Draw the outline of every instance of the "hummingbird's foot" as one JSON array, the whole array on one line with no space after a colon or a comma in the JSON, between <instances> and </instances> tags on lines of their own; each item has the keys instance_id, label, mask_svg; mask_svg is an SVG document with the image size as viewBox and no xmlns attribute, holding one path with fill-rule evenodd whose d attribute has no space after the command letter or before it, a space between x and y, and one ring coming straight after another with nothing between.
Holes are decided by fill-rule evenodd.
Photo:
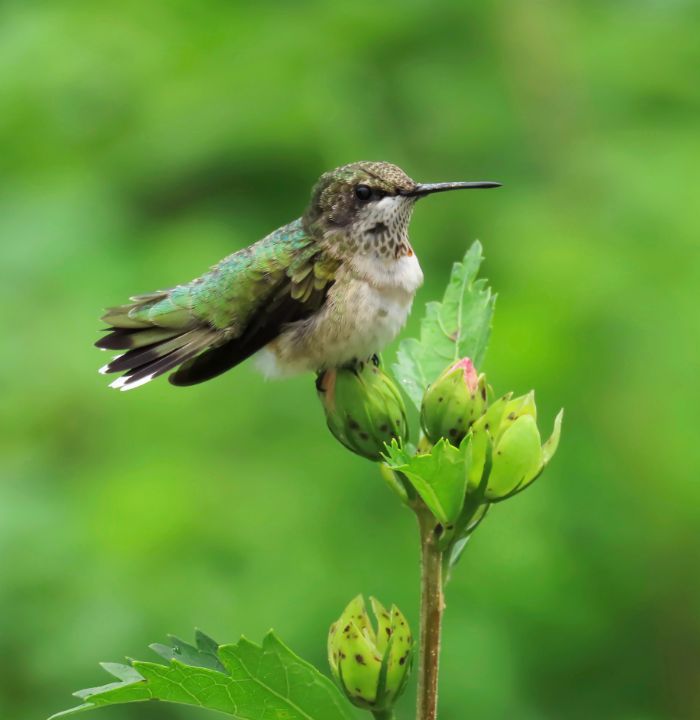
<instances>
[{"instance_id":1,"label":"hummingbird's foot","mask_svg":"<svg viewBox=\"0 0 700 720\"><path fill-rule=\"evenodd\" d=\"M353 372L354 374L359 375L364 368L365 362L357 359L358 358L353 358L343 365L339 367L339 369L348 370Z\"/></svg>"},{"instance_id":2,"label":"hummingbird's foot","mask_svg":"<svg viewBox=\"0 0 700 720\"><path fill-rule=\"evenodd\" d=\"M335 370L319 370L316 374L316 378L315 382L316 388L316 392L322 393L326 393L330 384L332 385L335 374Z\"/></svg>"},{"instance_id":3,"label":"hummingbird's foot","mask_svg":"<svg viewBox=\"0 0 700 720\"><path fill-rule=\"evenodd\" d=\"M363 371L366 365L370 363L376 367L380 367L381 363L379 355L375 353L365 360L359 360L358 358L354 358L342 367L342 369L347 369L358 375Z\"/></svg>"},{"instance_id":4,"label":"hummingbird's foot","mask_svg":"<svg viewBox=\"0 0 700 720\"><path fill-rule=\"evenodd\" d=\"M337 371L334 369L326 369L318 372L315 381L315 386L318 393L324 395L328 393L333 394Z\"/></svg>"}]
</instances>

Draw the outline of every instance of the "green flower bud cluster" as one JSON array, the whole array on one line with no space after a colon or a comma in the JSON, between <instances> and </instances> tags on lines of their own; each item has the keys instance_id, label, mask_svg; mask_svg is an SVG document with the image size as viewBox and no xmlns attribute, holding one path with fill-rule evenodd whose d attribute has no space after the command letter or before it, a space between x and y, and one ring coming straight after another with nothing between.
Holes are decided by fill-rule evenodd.
<instances>
[{"instance_id":1,"label":"green flower bud cluster","mask_svg":"<svg viewBox=\"0 0 700 720\"><path fill-rule=\"evenodd\" d=\"M553 435L543 446L537 425L534 391L514 399L511 392L489 406L487 402L487 388L485 375L477 373L470 358L464 358L447 368L427 390L424 396L421 411L421 421L424 432L433 445L443 438L458 448L468 434L472 445L468 454L467 481L467 492L477 494L487 502L495 502L507 498L528 486L540 474L555 452L559 438L562 412L556 417Z\"/></svg>"},{"instance_id":2,"label":"green flower bud cluster","mask_svg":"<svg viewBox=\"0 0 700 720\"><path fill-rule=\"evenodd\" d=\"M478 374L469 358L450 365L426 391L422 401L421 422L425 435L415 449L394 440L384 454L386 469L396 481L401 480L404 501L419 511L426 507L435 519L435 527L441 549L446 552L450 568L455 563L467 539L493 504L509 498L529 486L540 474L552 458L558 446L563 411L557 415L551 437L543 445L538 427L534 392L515 398L510 392L489 405L486 378Z\"/></svg>"},{"instance_id":3,"label":"green flower bud cluster","mask_svg":"<svg viewBox=\"0 0 700 720\"><path fill-rule=\"evenodd\" d=\"M346 447L357 454L374 461L381 460L386 444L395 439L403 443L408 439L408 425L405 405L398 387L382 369L373 363L366 363L360 368L354 369L346 368L327 370L317 380L318 394L323 406L328 427L334 436Z\"/></svg>"},{"instance_id":4,"label":"green flower bud cluster","mask_svg":"<svg viewBox=\"0 0 700 720\"><path fill-rule=\"evenodd\" d=\"M369 598L377 624L376 630L372 627L362 595L358 595L347 606L338 620L330 626L328 641L328 657L332 673L339 686L353 704L376 713L389 710L405 688L412 665L413 641L408 623L395 605L388 611L374 598Z\"/></svg>"},{"instance_id":5,"label":"green flower bud cluster","mask_svg":"<svg viewBox=\"0 0 700 720\"><path fill-rule=\"evenodd\" d=\"M534 391L516 398L510 393L490 403L486 377L478 372L468 357L449 365L425 391L421 405L420 420L425 435L419 440L417 451L407 443L408 429L405 406L397 386L381 368L370 363L355 369L328 370L319 377L317 386L329 429L342 444L357 454L374 461L384 460L382 476L407 505L416 507L419 500L430 510L440 526L442 548L454 547L472 532L491 504L504 500L528 487L540 475L557 450L563 412L557 415L551 437L543 444L538 427Z\"/></svg>"}]
</instances>

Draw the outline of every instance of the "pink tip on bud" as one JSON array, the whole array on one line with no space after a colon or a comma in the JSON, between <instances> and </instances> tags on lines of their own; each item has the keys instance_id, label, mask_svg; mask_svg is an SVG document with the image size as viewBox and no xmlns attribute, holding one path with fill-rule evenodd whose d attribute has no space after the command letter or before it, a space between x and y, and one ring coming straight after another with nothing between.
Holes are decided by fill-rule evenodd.
<instances>
[{"instance_id":1,"label":"pink tip on bud","mask_svg":"<svg viewBox=\"0 0 700 720\"><path fill-rule=\"evenodd\" d=\"M454 364L450 369L450 373L457 369L461 369L463 372L463 376L464 382L470 392L473 393L477 390L478 384L478 373L473 363L470 358L465 357Z\"/></svg>"}]
</instances>

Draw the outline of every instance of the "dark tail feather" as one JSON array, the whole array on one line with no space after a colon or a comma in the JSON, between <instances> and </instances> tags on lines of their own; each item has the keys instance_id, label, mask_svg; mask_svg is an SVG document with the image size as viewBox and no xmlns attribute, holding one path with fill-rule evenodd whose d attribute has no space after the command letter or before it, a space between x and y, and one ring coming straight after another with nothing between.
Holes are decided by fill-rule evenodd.
<instances>
[{"instance_id":1,"label":"dark tail feather","mask_svg":"<svg viewBox=\"0 0 700 720\"><path fill-rule=\"evenodd\" d=\"M179 365L201 349L201 346L194 348L188 345L178 350L173 351L155 361L137 367L124 374L110 386L123 390L127 390L136 388L146 383Z\"/></svg>"},{"instance_id":2,"label":"dark tail feather","mask_svg":"<svg viewBox=\"0 0 700 720\"><path fill-rule=\"evenodd\" d=\"M123 390L133 389L193 358L215 340L216 332L209 328L198 328L184 332L180 331L181 334L143 347L137 347L114 359L100 370L103 374L127 371L123 375L113 382L110 387Z\"/></svg>"},{"instance_id":3,"label":"dark tail feather","mask_svg":"<svg viewBox=\"0 0 700 720\"><path fill-rule=\"evenodd\" d=\"M181 333L182 329L151 327L149 328L108 328L109 333L96 342L95 346L101 349L110 350L129 350L148 346L174 337Z\"/></svg>"},{"instance_id":4,"label":"dark tail feather","mask_svg":"<svg viewBox=\"0 0 700 720\"><path fill-rule=\"evenodd\" d=\"M181 334L175 337L143 347L138 347L125 353L111 361L105 368L105 373L119 372L131 370L153 363L165 356L188 345L202 334L201 330L195 329Z\"/></svg>"}]
</instances>

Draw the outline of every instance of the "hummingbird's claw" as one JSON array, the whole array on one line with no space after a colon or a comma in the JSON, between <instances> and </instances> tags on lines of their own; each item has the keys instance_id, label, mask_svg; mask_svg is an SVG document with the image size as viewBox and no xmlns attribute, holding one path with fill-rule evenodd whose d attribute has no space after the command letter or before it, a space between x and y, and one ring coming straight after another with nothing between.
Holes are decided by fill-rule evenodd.
<instances>
[{"instance_id":1,"label":"hummingbird's claw","mask_svg":"<svg viewBox=\"0 0 700 720\"><path fill-rule=\"evenodd\" d=\"M315 386L318 393L326 393L326 388L324 385L324 381L327 371L324 370L317 373L315 381Z\"/></svg>"}]
</instances>

